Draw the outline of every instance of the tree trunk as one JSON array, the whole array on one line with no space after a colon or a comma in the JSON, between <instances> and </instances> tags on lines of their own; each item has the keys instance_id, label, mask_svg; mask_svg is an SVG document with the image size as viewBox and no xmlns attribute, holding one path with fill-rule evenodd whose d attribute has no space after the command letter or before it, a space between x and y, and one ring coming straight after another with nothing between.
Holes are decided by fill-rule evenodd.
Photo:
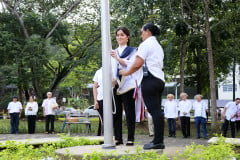
<instances>
[{"instance_id":1,"label":"tree trunk","mask_svg":"<svg viewBox=\"0 0 240 160\"><path fill-rule=\"evenodd\" d=\"M205 22L205 31L207 43L208 60L209 72L210 89L211 105L211 113L212 121L211 126L212 132L216 132L218 129L216 113L216 90L215 77L214 68L213 53L212 48L211 35L209 19L209 0L203 0L204 4Z\"/></svg>"},{"instance_id":2,"label":"tree trunk","mask_svg":"<svg viewBox=\"0 0 240 160\"><path fill-rule=\"evenodd\" d=\"M236 78L235 80L236 74L236 59L234 56L233 61L233 71L232 69L233 73L233 101L235 101L235 93L236 89L235 91L236 82Z\"/></svg>"},{"instance_id":3,"label":"tree trunk","mask_svg":"<svg viewBox=\"0 0 240 160\"><path fill-rule=\"evenodd\" d=\"M181 38L180 49L180 93L184 92L185 90L184 78L185 74L184 71L185 67L185 63L186 47L186 36L181 36L183 37L179 37Z\"/></svg>"}]
</instances>

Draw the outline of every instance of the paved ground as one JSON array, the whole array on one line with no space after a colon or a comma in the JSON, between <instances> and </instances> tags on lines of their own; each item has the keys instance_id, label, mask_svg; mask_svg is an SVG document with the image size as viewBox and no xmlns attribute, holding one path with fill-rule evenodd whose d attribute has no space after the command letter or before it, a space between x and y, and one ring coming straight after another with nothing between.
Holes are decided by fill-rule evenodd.
<instances>
[{"instance_id":1,"label":"paved ground","mask_svg":"<svg viewBox=\"0 0 240 160\"><path fill-rule=\"evenodd\" d=\"M180 151L184 150L185 146L190 145L193 143L198 144L207 145L207 140L201 139L185 139L181 137L173 138L171 138L165 137L165 141L166 149L163 151L168 155L174 155L178 149ZM0 141L11 140L18 140L31 139L35 139L54 138L52 139L59 137L57 134L20 134L16 135L12 134L0 134ZM136 143L140 145L142 145L151 141L152 139L153 138L145 135L136 135ZM126 135L124 135L124 140L126 137ZM71 135L74 136L78 136L76 135Z\"/></svg>"}]
</instances>

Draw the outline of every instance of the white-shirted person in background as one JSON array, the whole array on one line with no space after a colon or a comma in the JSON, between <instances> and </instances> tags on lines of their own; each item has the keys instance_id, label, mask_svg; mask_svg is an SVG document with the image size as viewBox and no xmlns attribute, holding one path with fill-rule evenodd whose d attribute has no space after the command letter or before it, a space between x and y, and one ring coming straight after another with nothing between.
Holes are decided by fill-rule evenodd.
<instances>
[{"instance_id":1,"label":"white-shirted person in background","mask_svg":"<svg viewBox=\"0 0 240 160\"><path fill-rule=\"evenodd\" d=\"M174 95L172 94L168 94L167 96L167 100L164 105L164 112L165 118L166 118L168 123L169 137L176 137L176 120L178 117L178 105L176 101L174 99Z\"/></svg>"},{"instance_id":2,"label":"white-shirted person in background","mask_svg":"<svg viewBox=\"0 0 240 160\"><path fill-rule=\"evenodd\" d=\"M46 117L46 124L45 133L49 133L53 134L55 133L54 130L54 124L55 116L55 112L58 107L58 105L55 98L52 97L52 92L48 92L47 95L47 99L44 99L43 104L42 103L44 117ZM51 126L50 131L49 128L49 123Z\"/></svg>"},{"instance_id":3,"label":"white-shirted person in background","mask_svg":"<svg viewBox=\"0 0 240 160\"><path fill-rule=\"evenodd\" d=\"M226 107L225 105L222 115L223 120L224 118L223 129L223 136L226 137L227 135L228 127L230 122L231 130L231 134L232 138L235 138L235 124L236 118L238 107L240 103L240 98L236 98L234 102L230 102L226 104Z\"/></svg>"},{"instance_id":4,"label":"white-shirted person in background","mask_svg":"<svg viewBox=\"0 0 240 160\"><path fill-rule=\"evenodd\" d=\"M190 137L190 112L192 108L192 102L186 98L188 98L188 95L185 93L181 93L180 96L181 100L178 105L178 108L180 112L180 117L182 133L184 138L186 138Z\"/></svg>"},{"instance_id":5,"label":"white-shirted person in background","mask_svg":"<svg viewBox=\"0 0 240 160\"><path fill-rule=\"evenodd\" d=\"M18 101L18 97L16 96L14 96L13 99L13 101L9 103L7 109L8 109L8 113L10 117L11 121L10 119L11 128L10 133L13 134L18 134L19 132L19 119L21 116L22 109L22 105L21 102Z\"/></svg>"},{"instance_id":6,"label":"white-shirted person in background","mask_svg":"<svg viewBox=\"0 0 240 160\"><path fill-rule=\"evenodd\" d=\"M143 74L139 80L141 83L143 99L148 111L151 115L153 119L154 127L154 137L153 141L149 143L144 145L144 149L165 149L164 140L164 118L161 107L162 93L164 89L165 83L164 73L162 69L163 67L164 52L156 37L160 34L160 30L155 24L151 23L146 23L142 28L141 33L141 37L143 41L138 48L137 55L133 64L130 69L126 70L121 70L119 73L124 76L127 76L141 69L144 71L144 77Z\"/></svg>"},{"instance_id":7,"label":"white-shirted person in background","mask_svg":"<svg viewBox=\"0 0 240 160\"><path fill-rule=\"evenodd\" d=\"M94 109L98 110L99 114L100 114L101 118L101 119L99 118L99 122L98 131L97 135L100 136L102 135L103 131L102 124L101 120L102 119L103 121L103 92L102 75L102 68L98 69L100 70L97 70L94 76L93 81L94 81L93 88L94 104Z\"/></svg>"},{"instance_id":8,"label":"white-shirted person in background","mask_svg":"<svg viewBox=\"0 0 240 160\"><path fill-rule=\"evenodd\" d=\"M29 103L28 101L25 109L25 115L27 116L28 122L28 133L30 134L34 134L35 132L36 124L36 120L38 109L38 104L35 100L34 102L34 96L30 96L29 99Z\"/></svg>"},{"instance_id":9,"label":"white-shirted person in background","mask_svg":"<svg viewBox=\"0 0 240 160\"><path fill-rule=\"evenodd\" d=\"M197 137L195 138L199 139L200 137L200 125L202 125L202 130L204 138L207 139L208 137L206 126L206 120L207 116L206 113L208 109L208 108L207 104L203 101L202 100L202 95L199 94L194 96L195 100L193 103L194 117L196 128L196 135Z\"/></svg>"}]
</instances>

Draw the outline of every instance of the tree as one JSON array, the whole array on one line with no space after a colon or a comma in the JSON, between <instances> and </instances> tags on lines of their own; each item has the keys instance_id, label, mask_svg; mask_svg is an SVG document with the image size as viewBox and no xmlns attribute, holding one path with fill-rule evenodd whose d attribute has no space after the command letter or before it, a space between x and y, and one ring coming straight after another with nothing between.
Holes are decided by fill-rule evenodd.
<instances>
[{"instance_id":1,"label":"tree","mask_svg":"<svg viewBox=\"0 0 240 160\"><path fill-rule=\"evenodd\" d=\"M40 99L44 96L46 91L54 91L69 73L80 64L84 64L99 48L97 42L100 38L98 8L91 14L86 11L86 5L90 8L96 7L96 2L89 5L85 2L80 0L69 3L66 1L22 1L20 6L19 1L9 1L3 0L4 3L8 10L4 13L1 13L4 24L1 29L14 34L19 39L20 45L18 53L13 58L13 63L18 62L19 92L20 97L24 91L26 99L30 90L29 86L32 81L33 91ZM62 21L68 16L75 16L77 15L81 13L83 17L77 18L75 17L76 21L72 22L71 24L66 21ZM21 28L20 32L12 27L8 28L6 27L9 23L13 24L17 27ZM60 14L55 14L59 12L52 12L58 8L62 8ZM10 47L5 51L5 55L13 51ZM12 21L9 22L9 17L12 17ZM83 12L76 12L74 10L79 10ZM82 2L82 6L78 5Z\"/></svg>"},{"instance_id":2,"label":"tree","mask_svg":"<svg viewBox=\"0 0 240 160\"><path fill-rule=\"evenodd\" d=\"M213 56L212 45L211 34L209 18L209 0L203 0L204 5L205 23L205 31L207 43L207 50L208 58L209 76L210 87L211 105L211 114L212 120L211 127L213 131L217 131L218 128L216 127L218 126L216 113L217 109L216 100L216 87L215 80L214 65Z\"/></svg>"}]
</instances>

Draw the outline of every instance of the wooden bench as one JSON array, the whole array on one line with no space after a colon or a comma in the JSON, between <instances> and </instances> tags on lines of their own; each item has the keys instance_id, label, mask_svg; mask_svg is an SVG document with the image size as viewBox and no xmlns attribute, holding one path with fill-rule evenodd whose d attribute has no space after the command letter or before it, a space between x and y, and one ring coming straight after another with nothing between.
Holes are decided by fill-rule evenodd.
<instances>
[{"instance_id":1,"label":"wooden bench","mask_svg":"<svg viewBox=\"0 0 240 160\"><path fill-rule=\"evenodd\" d=\"M75 112L65 111L66 118L64 122L63 123L62 132L64 132L64 129L67 124L67 132L70 136L71 132L71 125L74 124L81 124L85 125L85 134L87 135L91 129L91 123L89 119L89 115L87 114L83 114L79 112Z\"/></svg>"}]
</instances>

